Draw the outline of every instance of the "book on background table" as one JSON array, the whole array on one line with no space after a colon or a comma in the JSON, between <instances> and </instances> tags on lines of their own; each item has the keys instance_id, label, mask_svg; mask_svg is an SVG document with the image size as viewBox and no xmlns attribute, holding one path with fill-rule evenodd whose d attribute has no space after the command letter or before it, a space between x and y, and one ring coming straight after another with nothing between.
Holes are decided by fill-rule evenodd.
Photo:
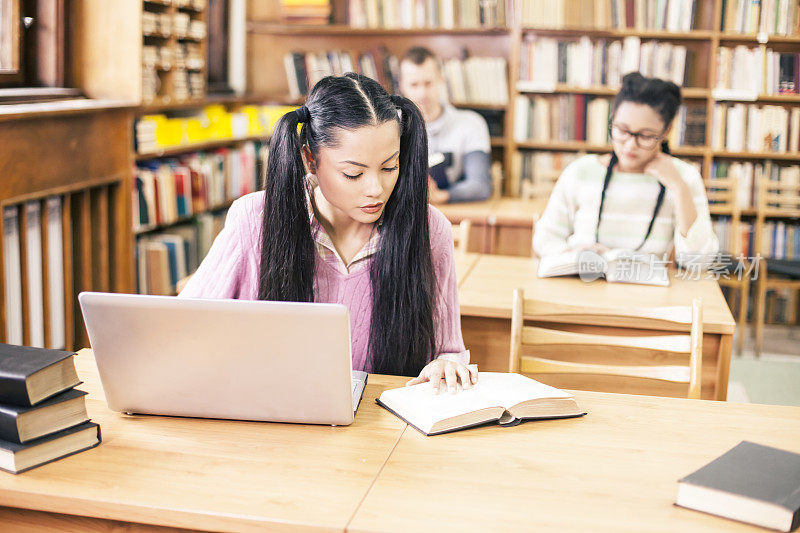
<instances>
[{"instance_id":1,"label":"book on background table","mask_svg":"<svg viewBox=\"0 0 800 533\"><path fill-rule=\"evenodd\" d=\"M85 397L88 393L75 389L71 389L39 403L32 407L23 407L0 404L0 439L17 443L24 443L80 424L89 420L86 408Z\"/></svg>"},{"instance_id":2,"label":"book on background table","mask_svg":"<svg viewBox=\"0 0 800 533\"><path fill-rule=\"evenodd\" d=\"M676 505L776 530L788 532L800 527L800 454L742 440L738 445L693 473L679 480Z\"/></svg>"},{"instance_id":3,"label":"book on background table","mask_svg":"<svg viewBox=\"0 0 800 533\"><path fill-rule=\"evenodd\" d=\"M376 402L424 434L430 436L454 431L493 422L503 426L516 425L524 420L566 418L585 415L571 394L518 374L508 373L480 372L477 384L468 389L452 394L444 390L437 394L429 382L384 391Z\"/></svg>"},{"instance_id":4,"label":"book on background table","mask_svg":"<svg viewBox=\"0 0 800 533\"><path fill-rule=\"evenodd\" d=\"M601 277L605 278L607 282L614 282L666 286L670 285L667 263L649 254L636 253L629 250L614 249L601 254L590 250L578 251L570 251L559 254L548 255L540 259L537 275L541 278L563 276L577 275L585 281L592 281Z\"/></svg>"},{"instance_id":5,"label":"book on background table","mask_svg":"<svg viewBox=\"0 0 800 533\"><path fill-rule=\"evenodd\" d=\"M442 190L447 190L451 186L446 174L446 169L452 165L452 154L445 154L438 152L429 156L429 175L435 182L438 188Z\"/></svg>"},{"instance_id":6,"label":"book on background table","mask_svg":"<svg viewBox=\"0 0 800 533\"><path fill-rule=\"evenodd\" d=\"M0 469L16 474L23 472L30 469L97 446L101 441L100 427L95 423L87 422L23 444L0 440Z\"/></svg>"},{"instance_id":7,"label":"book on background table","mask_svg":"<svg viewBox=\"0 0 800 533\"><path fill-rule=\"evenodd\" d=\"M28 407L65 390L72 388L80 383L74 364L75 352L4 344L0 344L0 403Z\"/></svg>"}]
</instances>

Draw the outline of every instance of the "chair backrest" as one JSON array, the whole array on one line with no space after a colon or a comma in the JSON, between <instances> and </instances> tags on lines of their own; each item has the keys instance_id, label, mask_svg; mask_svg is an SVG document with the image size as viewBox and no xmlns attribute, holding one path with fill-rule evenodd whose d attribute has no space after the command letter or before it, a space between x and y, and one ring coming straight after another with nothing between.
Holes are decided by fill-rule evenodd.
<instances>
[{"instance_id":1,"label":"chair backrest","mask_svg":"<svg viewBox=\"0 0 800 533\"><path fill-rule=\"evenodd\" d=\"M646 378L669 382L688 384L688 397L699 399L701 394L702 338L702 303L700 298L695 298L690 307L645 308L613 311L577 307L525 299L523 289L515 289L512 311L509 371L527 374L582 374L620 376L635 378ZM691 332L669 335L619 336L569 331L538 326L525 326L525 320L545 318L548 322L568 315L578 319L572 323L595 324L600 325L607 323L609 315L618 316L640 317L656 329L660 322L668 329L675 329L677 323L688 327ZM590 352L603 348L613 348L616 355L626 351L634 351L647 359L658 360L664 353L688 355L688 365L617 365L586 363L545 358L540 356L549 347L560 346ZM523 347L531 347L539 354L535 356L523 354Z\"/></svg>"},{"instance_id":2,"label":"chair backrest","mask_svg":"<svg viewBox=\"0 0 800 533\"><path fill-rule=\"evenodd\" d=\"M783 216L796 217L800 216L800 184L783 182L770 180L763 177L759 180L758 199L759 214L763 216Z\"/></svg>"},{"instance_id":3,"label":"chair backrest","mask_svg":"<svg viewBox=\"0 0 800 533\"><path fill-rule=\"evenodd\" d=\"M502 197L503 193L503 188L504 176L502 164L498 161L492 163L490 170L490 174L492 185L492 199L497 199Z\"/></svg>"},{"instance_id":4,"label":"chair backrest","mask_svg":"<svg viewBox=\"0 0 800 533\"><path fill-rule=\"evenodd\" d=\"M452 224L452 231L456 253L467 253L468 250L471 232L471 222L465 219L458 224Z\"/></svg>"},{"instance_id":5,"label":"chair backrest","mask_svg":"<svg viewBox=\"0 0 800 533\"><path fill-rule=\"evenodd\" d=\"M562 171L555 170L547 172L539 172L534 175L532 180L523 180L521 187L521 197L527 199L548 198L552 192L556 182Z\"/></svg>"},{"instance_id":6,"label":"chair backrest","mask_svg":"<svg viewBox=\"0 0 800 533\"><path fill-rule=\"evenodd\" d=\"M725 178L704 179L710 213L716 215L731 216L731 227L727 234L727 242L721 243L723 250L737 255L742 251L741 208L739 197L739 179L729 177Z\"/></svg>"}]
</instances>

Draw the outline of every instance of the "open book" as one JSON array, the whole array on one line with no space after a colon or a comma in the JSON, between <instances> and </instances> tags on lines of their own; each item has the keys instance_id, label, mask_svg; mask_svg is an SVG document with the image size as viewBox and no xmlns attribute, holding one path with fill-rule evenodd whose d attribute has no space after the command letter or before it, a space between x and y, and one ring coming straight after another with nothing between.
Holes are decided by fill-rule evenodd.
<instances>
[{"instance_id":1,"label":"open book","mask_svg":"<svg viewBox=\"0 0 800 533\"><path fill-rule=\"evenodd\" d=\"M650 254L638 253L627 250L615 249L599 254L591 250L577 251L570 251L541 258L538 271L538 277L550 277L572 275L579 275L583 281L592 281L604 276L607 282L618 282L664 286L670 286L667 263Z\"/></svg>"},{"instance_id":2,"label":"open book","mask_svg":"<svg viewBox=\"0 0 800 533\"><path fill-rule=\"evenodd\" d=\"M454 394L444 391L436 394L429 382L411 386L387 390L383 392L376 402L426 435L434 435L458 430L494 421L504 426L517 424L525 419L545 419L575 417L585 414L578 406L572 395L519 374L486 372L480 372L477 385Z\"/></svg>"}]
</instances>

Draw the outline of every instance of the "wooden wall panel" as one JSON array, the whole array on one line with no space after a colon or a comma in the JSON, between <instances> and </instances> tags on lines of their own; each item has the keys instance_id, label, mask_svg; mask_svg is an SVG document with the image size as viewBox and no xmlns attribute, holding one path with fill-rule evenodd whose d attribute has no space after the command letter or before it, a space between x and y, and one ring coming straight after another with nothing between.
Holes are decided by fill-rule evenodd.
<instances>
[{"instance_id":1,"label":"wooden wall panel","mask_svg":"<svg viewBox=\"0 0 800 533\"><path fill-rule=\"evenodd\" d=\"M47 117L2 122L0 129L0 143L4 154L0 161L0 201L5 204L41 196L43 191L57 192L59 188L73 188L78 184L115 176L119 177L131 172L131 146L129 142L132 126L132 114L125 110L108 110L101 113L89 113L57 117Z\"/></svg>"}]
</instances>

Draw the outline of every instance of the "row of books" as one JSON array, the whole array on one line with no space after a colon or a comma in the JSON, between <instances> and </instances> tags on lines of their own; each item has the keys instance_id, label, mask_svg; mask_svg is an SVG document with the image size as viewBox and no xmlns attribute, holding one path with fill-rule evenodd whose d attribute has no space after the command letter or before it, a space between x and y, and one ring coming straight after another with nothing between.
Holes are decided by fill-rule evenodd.
<instances>
[{"instance_id":1,"label":"row of books","mask_svg":"<svg viewBox=\"0 0 800 533\"><path fill-rule=\"evenodd\" d=\"M335 50L316 52L289 52L284 57L284 65L290 97L296 99L306 96L312 87L322 78L329 75L335 75L339 76L349 72L355 72L369 77L376 80L389 90L396 93L398 89L399 71L399 62L396 56L389 54L385 46L360 53L352 51Z\"/></svg>"},{"instance_id":2,"label":"row of books","mask_svg":"<svg viewBox=\"0 0 800 533\"><path fill-rule=\"evenodd\" d=\"M793 325L797 324L798 297L800 294L798 291L790 289L776 289L766 291L765 308L765 323L772 324L786 324Z\"/></svg>"},{"instance_id":3,"label":"row of books","mask_svg":"<svg viewBox=\"0 0 800 533\"><path fill-rule=\"evenodd\" d=\"M281 18L284 23L291 24L322 25L327 24L330 20L332 8L329 0L280 0L280 12Z\"/></svg>"},{"instance_id":4,"label":"row of books","mask_svg":"<svg viewBox=\"0 0 800 533\"><path fill-rule=\"evenodd\" d=\"M557 95L536 95L532 97L521 95L516 98L514 113L514 135L516 140L520 142L530 141L547 142L585 141L590 144L599 145L607 144L610 103L609 98L578 94L561 94Z\"/></svg>"},{"instance_id":5,"label":"row of books","mask_svg":"<svg viewBox=\"0 0 800 533\"><path fill-rule=\"evenodd\" d=\"M200 40L206 37L206 24L203 20L192 19L189 13L181 12L176 13L143 11L141 19L142 25L142 33L145 35L156 35L164 37L174 36L180 39L188 38Z\"/></svg>"},{"instance_id":6,"label":"row of books","mask_svg":"<svg viewBox=\"0 0 800 533\"><path fill-rule=\"evenodd\" d=\"M74 365L74 352L4 344L0 344L0 469L15 474L97 446L101 442L100 427L89 419L85 403L86 392L73 388L81 383Z\"/></svg>"},{"instance_id":7,"label":"row of books","mask_svg":"<svg viewBox=\"0 0 800 533\"><path fill-rule=\"evenodd\" d=\"M757 204L757 197L758 189L755 185L757 175L759 179L763 179L765 165L761 163L720 160L712 162L711 172L712 178L730 178L736 180L738 186L736 202L737 206L741 209L749 209L754 208ZM721 200L709 200L710 205L717 203L725 203Z\"/></svg>"},{"instance_id":8,"label":"row of books","mask_svg":"<svg viewBox=\"0 0 800 533\"><path fill-rule=\"evenodd\" d=\"M482 57L470 57L464 60L458 59L451 59L444 62L443 71L448 90L450 102L457 103L486 104L504 106L508 102L507 63L504 58Z\"/></svg>"},{"instance_id":9,"label":"row of books","mask_svg":"<svg viewBox=\"0 0 800 533\"><path fill-rule=\"evenodd\" d=\"M733 255L735 257L744 257L746 258L755 256L754 249L754 223L743 221L739 222L738 249L734 243L734 227L730 217L712 217L712 227L718 239L721 253Z\"/></svg>"},{"instance_id":10,"label":"row of books","mask_svg":"<svg viewBox=\"0 0 800 533\"><path fill-rule=\"evenodd\" d=\"M732 48L723 46L718 49L715 88L715 96L729 92L754 99L760 95L793 94L800 92L800 54L779 52L769 48L752 48L742 45Z\"/></svg>"},{"instance_id":11,"label":"row of books","mask_svg":"<svg viewBox=\"0 0 800 533\"><path fill-rule=\"evenodd\" d=\"M189 70L200 70L204 68L205 62L200 43L186 42L181 42L174 45L144 45L142 48L142 60L144 68L167 70L173 68L183 68Z\"/></svg>"},{"instance_id":12,"label":"row of books","mask_svg":"<svg viewBox=\"0 0 800 533\"><path fill-rule=\"evenodd\" d=\"M522 0L522 24L527 27L547 29L609 29L664 30L674 32L685 32L695 28L696 10L696 0Z\"/></svg>"},{"instance_id":13,"label":"row of books","mask_svg":"<svg viewBox=\"0 0 800 533\"><path fill-rule=\"evenodd\" d=\"M734 178L738 184L738 192L737 205L742 209L752 209L758 205L758 188L756 184L766 181L770 183L776 183L785 186L796 185L800 191L800 165L787 165L770 162L763 162L713 161L711 171L712 178ZM779 203L766 207L785 208L791 208L793 204L787 203ZM793 197L797 195L786 192ZM781 190L778 194L784 194Z\"/></svg>"},{"instance_id":14,"label":"row of books","mask_svg":"<svg viewBox=\"0 0 800 533\"><path fill-rule=\"evenodd\" d=\"M237 111L227 111L223 105L209 105L200 112L191 116L169 117L163 114L146 115L139 118L135 123L134 134L137 152L146 154L167 148L172 148L210 141L241 139L251 137L265 137L271 134L277 121L286 113L296 108L291 106L269 105L260 106L252 105L244 105Z\"/></svg>"},{"instance_id":15,"label":"row of books","mask_svg":"<svg viewBox=\"0 0 800 533\"><path fill-rule=\"evenodd\" d=\"M797 222L777 221L768 221L764 223L764 230L761 252L762 256L775 259L800 260L800 226Z\"/></svg>"},{"instance_id":16,"label":"row of books","mask_svg":"<svg viewBox=\"0 0 800 533\"><path fill-rule=\"evenodd\" d=\"M519 142L531 141L544 142L584 141L593 145L604 145L609 142L608 125L610 120L611 102L610 98L579 94L559 94L553 95L518 96L515 103L514 130L515 139ZM676 117L668 139L671 146L700 146L705 144L706 130L706 109L704 105L682 105Z\"/></svg>"},{"instance_id":17,"label":"row of books","mask_svg":"<svg viewBox=\"0 0 800 533\"><path fill-rule=\"evenodd\" d=\"M353 28L386 28L390 29L435 28L451 29L455 28L502 27L506 26L506 0L347 0L347 23Z\"/></svg>"},{"instance_id":18,"label":"row of books","mask_svg":"<svg viewBox=\"0 0 800 533\"><path fill-rule=\"evenodd\" d=\"M399 93L399 58L391 53L384 47L378 47L365 52L334 50L314 52L289 52L284 57L284 64L290 96L296 99L307 95L310 89L323 77L331 75L340 76L349 72L356 72L376 80L392 93ZM462 50L463 59L455 58L446 60L442 68L450 100L455 103L485 104L502 106L506 104L508 95L507 80L507 63L505 58L469 56L467 50Z\"/></svg>"},{"instance_id":19,"label":"row of books","mask_svg":"<svg viewBox=\"0 0 800 533\"><path fill-rule=\"evenodd\" d=\"M183 101L191 98L195 99L200 98L205 94L205 76L203 72L197 71L189 71L184 68L176 68L173 72L173 78L172 82L173 96L177 101Z\"/></svg>"},{"instance_id":20,"label":"row of books","mask_svg":"<svg viewBox=\"0 0 800 533\"><path fill-rule=\"evenodd\" d=\"M524 198L548 197L559 176L569 164L585 154L574 152L528 151L516 153L515 170L520 177L520 196Z\"/></svg>"},{"instance_id":21,"label":"row of books","mask_svg":"<svg viewBox=\"0 0 800 533\"><path fill-rule=\"evenodd\" d=\"M620 87L623 74L635 71L641 72L644 76L655 77L670 80L681 86L694 84L691 74L692 68L686 69L693 61L693 53L684 46L668 42L648 41L642 43L639 37L629 36L621 40L598 39L593 42L587 35L575 40L559 39L528 34L523 40L520 64L520 78L519 89L554 90L557 83L580 87L596 87L601 86Z\"/></svg>"},{"instance_id":22,"label":"row of books","mask_svg":"<svg viewBox=\"0 0 800 533\"><path fill-rule=\"evenodd\" d=\"M722 0L721 30L729 33L777 35L787 36L800 34L800 7L796 1L792 0Z\"/></svg>"},{"instance_id":23,"label":"row of books","mask_svg":"<svg viewBox=\"0 0 800 533\"><path fill-rule=\"evenodd\" d=\"M64 349L66 341L64 261L62 209L63 199L59 195L40 200L30 201L23 204L3 207L3 260L5 323L5 337L8 344L23 345L23 321L30 332L29 346ZM49 344L45 346L45 327L49 329ZM23 290L27 305L23 308ZM28 282L23 286L23 273ZM24 250L22 244L24 238Z\"/></svg>"},{"instance_id":24,"label":"row of books","mask_svg":"<svg viewBox=\"0 0 800 533\"><path fill-rule=\"evenodd\" d=\"M266 145L248 140L237 147L220 149L208 152L198 152L174 158L142 162L137 165L134 182L133 205L134 231L141 232L161 225L172 224L198 213L219 207L243 195L258 190L261 161L266 154Z\"/></svg>"},{"instance_id":25,"label":"row of books","mask_svg":"<svg viewBox=\"0 0 800 533\"><path fill-rule=\"evenodd\" d=\"M762 105L739 103L731 104L718 102L714 107L712 137L711 147L716 150L725 150L733 152L743 152L800 153L800 107L788 108L776 105Z\"/></svg>"},{"instance_id":26,"label":"row of books","mask_svg":"<svg viewBox=\"0 0 800 533\"><path fill-rule=\"evenodd\" d=\"M740 222L740 231L739 240L741 244L739 250L728 250L733 240L734 225L729 217L719 217L712 220L712 225L724 252L736 256L740 254L744 257L754 257L758 254L766 258L785 260L800 260L800 226L797 222L775 221L766 221L763 227L762 240L760 249L756 250L755 241L755 223L744 221Z\"/></svg>"},{"instance_id":27,"label":"row of books","mask_svg":"<svg viewBox=\"0 0 800 533\"><path fill-rule=\"evenodd\" d=\"M222 229L227 211L223 209L212 212L201 213L185 224L174 226L162 233L145 235L138 238L135 250L137 277L137 292L141 294L172 295L176 294L176 286L178 282L194 272L207 254L215 238Z\"/></svg>"}]
</instances>

